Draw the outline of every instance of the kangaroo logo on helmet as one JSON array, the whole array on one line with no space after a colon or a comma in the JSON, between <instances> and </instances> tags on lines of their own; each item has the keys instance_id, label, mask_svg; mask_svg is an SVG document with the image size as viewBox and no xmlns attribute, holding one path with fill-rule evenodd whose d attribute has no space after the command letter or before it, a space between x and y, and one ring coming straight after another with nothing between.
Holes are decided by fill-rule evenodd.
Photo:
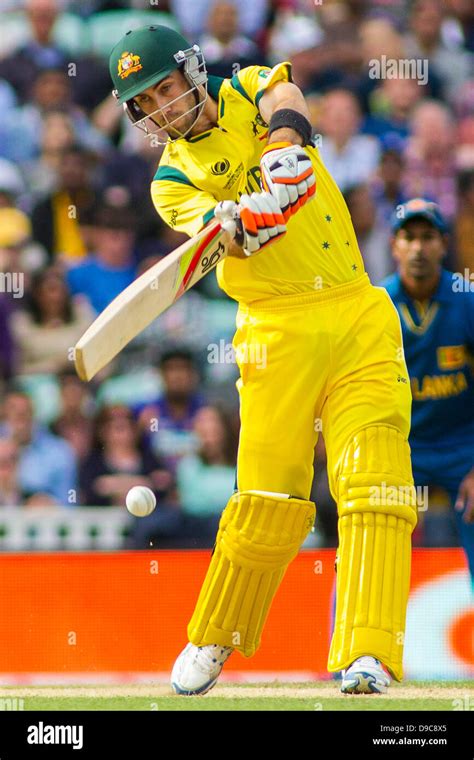
<instances>
[{"instance_id":1,"label":"kangaroo logo on helmet","mask_svg":"<svg viewBox=\"0 0 474 760\"><path fill-rule=\"evenodd\" d=\"M122 80L127 77L131 74L140 70L143 68L139 55L135 55L127 51L121 54L122 55L118 62L118 74Z\"/></svg>"}]
</instances>

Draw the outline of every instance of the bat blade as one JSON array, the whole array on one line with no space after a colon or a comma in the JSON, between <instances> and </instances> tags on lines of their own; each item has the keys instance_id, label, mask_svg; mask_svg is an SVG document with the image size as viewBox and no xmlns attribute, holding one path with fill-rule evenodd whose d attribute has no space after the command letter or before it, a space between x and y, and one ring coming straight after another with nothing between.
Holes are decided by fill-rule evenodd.
<instances>
[{"instance_id":1,"label":"bat blade","mask_svg":"<svg viewBox=\"0 0 474 760\"><path fill-rule=\"evenodd\" d=\"M90 326L75 345L74 356L76 371L82 380L89 381L105 366L137 335L212 269L228 254L230 239L216 222L172 252L140 276L112 301Z\"/></svg>"}]
</instances>

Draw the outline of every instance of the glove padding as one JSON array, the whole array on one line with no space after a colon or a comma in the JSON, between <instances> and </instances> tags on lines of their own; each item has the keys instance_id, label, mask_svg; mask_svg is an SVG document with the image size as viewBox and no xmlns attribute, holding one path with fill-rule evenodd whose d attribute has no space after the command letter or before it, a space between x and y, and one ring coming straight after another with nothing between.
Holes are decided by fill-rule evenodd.
<instances>
[{"instance_id":1,"label":"glove padding","mask_svg":"<svg viewBox=\"0 0 474 760\"><path fill-rule=\"evenodd\" d=\"M262 154L260 163L262 188L274 197L279 205L286 221L300 208L315 195L316 187L316 180L310 157L303 147L284 142L268 144Z\"/></svg>"},{"instance_id":2,"label":"glove padding","mask_svg":"<svg viewBox=\"0 0 474 760\"><path fill-rule=\"evenodd\" d=\"M221 225L243 249L246 255L250 256L258 252L268 244L272 244L286 233L286 227L284 218L278 203L272 195L266 192L258 193L253 192L251 196L244 194L240 197L238 204L229 200L218 203L215 208L214 215Z\"/></svg>"}]
</instances>

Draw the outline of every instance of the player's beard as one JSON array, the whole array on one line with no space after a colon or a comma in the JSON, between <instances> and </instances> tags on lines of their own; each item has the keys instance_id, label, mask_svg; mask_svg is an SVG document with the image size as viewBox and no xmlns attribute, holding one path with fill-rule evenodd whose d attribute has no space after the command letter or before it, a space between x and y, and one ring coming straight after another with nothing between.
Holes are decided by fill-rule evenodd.
<instances>
[{"instance_id":1,"label":"player's beard","mask_svg":"<svg viewBox=\"0 0 474 760\"><path fill-rule=\"evenodd\" d=\"M186 103L183 109L182 116L178 113L165 116L168 123L174 122L173 126L169 126L165 123L162 127L159 125L168 135L172 140L177 139L190 134L188 132L197 120L199 115L199 106L191 93L189 93L189 103L186 97Z\"/></svg>"},{"instance_id":2,"label":"player's beard","mask_svg":"<svg viewBox=\"0 0 474 760\"><path fill-rule=\"evenodd\" d=\"M174 119L169 119L170 122L176 119L176 121L174 125L170 127L166 127L165 130L171 139L179 138L186 134L196 119L196 113L194 112L182 116L181 119L179 116L175 116Z\"/></svg>"}]
</instances>

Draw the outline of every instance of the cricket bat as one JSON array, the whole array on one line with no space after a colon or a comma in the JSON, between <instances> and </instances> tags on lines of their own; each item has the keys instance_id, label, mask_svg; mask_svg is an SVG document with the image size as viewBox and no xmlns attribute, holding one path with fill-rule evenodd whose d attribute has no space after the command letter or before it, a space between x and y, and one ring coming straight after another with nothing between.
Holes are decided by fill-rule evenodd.
<instances>
[{"instance_id":1,"label":"cricket bat","mask_svg":"<svg viewBox=\"0 0 474 760\"><path fill-rule=\"evenodd\" d=\"M105 366L135 337L205 275L212 270L228 253L231 240L216 221L212 226L207 227L194 237L184 243L140 276L115 298L95 320L78 341L74 350L74 360L77 373L82 380L89 381Z\"/></svg>"}]
</instances>

